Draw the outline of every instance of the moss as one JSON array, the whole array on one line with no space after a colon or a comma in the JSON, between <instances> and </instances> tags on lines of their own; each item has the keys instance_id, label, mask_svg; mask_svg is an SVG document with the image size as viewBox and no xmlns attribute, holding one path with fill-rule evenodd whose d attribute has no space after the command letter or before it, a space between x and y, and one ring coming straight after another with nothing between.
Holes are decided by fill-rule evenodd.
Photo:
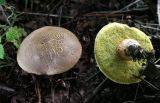
<instances>
[{"instance_id":1,"label":"moss","mask_svg":"<svg viewBox=\"0 0 160 103\"><path fill-rule=\"evenodd\" d=\"M139 70L140 71L141 71L142 63L145 61L139 61L135 62L131 60L129 61L125 60L121 60L117 55L116 50L117 46L125 39L133 39L139 42L142 48L143 48L148 51L150 51L154 48L153 47L150 40L147 35L138 29L133 27L130 27L124 24L116 23L111 23L105 26L99 31L95 40L95 44L94 48L95 56L97 63L100 69L104 74L107 77L113 81L122 84L128 84L140 82L141 80L134 77L133 75L140 76Z\"/></svg>"}]
</instances>

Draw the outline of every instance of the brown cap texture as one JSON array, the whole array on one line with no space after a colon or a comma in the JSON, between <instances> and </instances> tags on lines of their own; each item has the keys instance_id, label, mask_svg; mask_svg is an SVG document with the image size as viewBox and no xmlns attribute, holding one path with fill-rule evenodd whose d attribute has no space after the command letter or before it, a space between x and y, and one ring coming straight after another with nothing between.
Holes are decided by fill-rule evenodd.
<instances>
[{"instance_id":1,"label":"brown cap texture","mask_svg":"<svg viewBox=\"0 0 160 103\"><path fill-rule=\"evenodd\" d=\"M25 71L29 73L31 73L39 75L43 74L46 75L52 75L62 73L72 68L78 61L81 55L82 49L81 45L79 41L75 35L73 33L66 29L61 27L47 26L46 26L32 32L32 33L25 38L21 44L17 54L17 60L20 67Z\"/></svg>"}]
</instances>

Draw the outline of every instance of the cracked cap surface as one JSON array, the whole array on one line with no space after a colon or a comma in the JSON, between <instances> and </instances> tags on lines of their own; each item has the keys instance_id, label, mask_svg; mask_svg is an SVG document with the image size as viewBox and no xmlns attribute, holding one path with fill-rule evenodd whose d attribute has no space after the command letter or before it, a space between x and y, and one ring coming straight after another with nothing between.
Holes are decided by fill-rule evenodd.
<instances>
[{"instance_id":1,"label":"cracked cap surface","mask_svg":"<svg viewBox=\"0 0 160 103\"><path fill-rule=\"evenodd\" d=\"M31 73L39 75L43 74L46 75L52 75L62 73L72 68L78 61L81 55L82 49L81 45L79 41L75 35L73 33L66 29L61 27L45 26L34 31L25 38L21 44L17 54L17 60L20 67L25 71L29 73Z\"/></svg>"}]
</instances>

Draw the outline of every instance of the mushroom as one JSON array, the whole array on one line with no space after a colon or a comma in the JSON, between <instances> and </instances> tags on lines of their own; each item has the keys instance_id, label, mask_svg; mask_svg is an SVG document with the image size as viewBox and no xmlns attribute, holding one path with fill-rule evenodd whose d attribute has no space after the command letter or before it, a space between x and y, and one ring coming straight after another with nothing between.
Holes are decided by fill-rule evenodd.
<instances>
[{"instance_id":1,"label":"mushroom","mask_svg":"<svg viewBox=\"0 0 160 103\"><path fill-rule=\"evenodd\" d=\"M140 82L145 76L141 74L142 68L142 64L145 63L146 63L146 59L145 58L147 58L145 54L147 52L149 52L153 50L153 47L149 38L147 35L138 29L134 27L130 27L125 24L118 23L114 22L116 23L111 23L103 27L98 33L95 40L94 50L96 61L98 65L98 66L105 76L117 83L124 84L130 84ZM133 60L133 58L137 58L137 60ZM134 55L137 53L139 53L138 55ZM145 59L145 60L141 60L144 59ZM141 54L142 52L142 56Z\"/></svg>"},{"instance_id":2,"label":"mushroom","mask_svg":"<svg viewBox=\"0 0 160 103\"><path fill-rule=\"evenodd\" d=\"M17 55L17 60L19 65L24 71L38 75L52 75L62 73L72 68L78 61L81 55L82 49L81 45L79 41L75 35L70 31L64 28L60 27L48 26L44 26L46 27L43 27L34 31L24 39L19 48Z\"/></svg>"}]
</instances>

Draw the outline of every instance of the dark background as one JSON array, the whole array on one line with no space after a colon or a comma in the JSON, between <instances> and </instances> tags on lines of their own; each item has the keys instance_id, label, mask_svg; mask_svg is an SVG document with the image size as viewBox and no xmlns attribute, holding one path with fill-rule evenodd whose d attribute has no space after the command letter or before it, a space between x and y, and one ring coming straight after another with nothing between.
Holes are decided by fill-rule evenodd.
<instances>
[{"instance_id":1,"label":"dark background","mask_svg":"<svg viewBox=\"0 0 160 103\"><path fill-rule=\"evenodd\" d=\"M159 34L160 29L158 25L156 8L157 6L156 0L7 0L7 4L4 8L7 17L13 13L17 16L9 20L13 22L13 25L16 25L25 29L28 34L36 29L46 25L59 26L64 27L72 31L79 39L81 43L83 48L83 52L81 57L78 63L69 71L62 74L51 76L38 76L38 83L42 98L42 103L160 103L160 95L159 91L151 87L144 82L143 81L138 84L124 85L119 84L115 83L108 79L100 72L96 64L93 51L94 41L98 31L105 25L111 22L115 22L124 23L138 28L146 33L150 37L154 47L156 51L156 56L157 60L160 56L159 54L160 42ZM38 99L38 96L35 91L35 81L33 77L29 74L23 71L17 64L16 59L17 48L12 44L8 42L4 42L5 51L6 53L7 59L0 61L7 65L0 68L0 103L37 103ZM156 78L146 78L149 82L156 86L160 88L160 79L158 75ZM7 22L2 15L0 18L0 24L7 24ZM0 35L5 33L5 30L1 30Z\"/></svg>"}]
</instances>

